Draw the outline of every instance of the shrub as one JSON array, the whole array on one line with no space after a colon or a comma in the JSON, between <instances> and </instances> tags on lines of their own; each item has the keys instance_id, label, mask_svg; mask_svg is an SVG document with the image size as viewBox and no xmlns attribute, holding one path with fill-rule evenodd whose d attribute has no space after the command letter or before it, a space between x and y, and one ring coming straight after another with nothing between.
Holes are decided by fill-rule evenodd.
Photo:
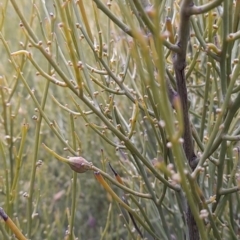
<instances>
[{"instance_id":1,"label":"shrub","mask_svg":"<svg viewBox=\"0 0 240 240\"><path fill-rule=\"evenodd\" d=\"M144 0L126 1L34 1L31 5L26 1L11 0L3 2L0 28L1 48L1 137L2 181L1 204L9 217L13 219L28 239L140 239L239 239L239 233L239 149L237 145L239 137L239 74L240 70L239 51L239 19L240 1L217 0L207 1L182 0L148 1ZM12 233L1 224L1 238L9 239Z\"/></svg>"}]
</instances>

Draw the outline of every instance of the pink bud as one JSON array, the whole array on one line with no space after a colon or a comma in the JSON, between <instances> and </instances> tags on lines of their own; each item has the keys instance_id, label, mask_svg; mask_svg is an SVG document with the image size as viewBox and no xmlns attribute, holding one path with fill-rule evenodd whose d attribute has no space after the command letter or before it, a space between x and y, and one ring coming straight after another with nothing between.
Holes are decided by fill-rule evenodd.
<instances>
[{"instance_id":1,"label":"pink bud","mask_svg":"<svg viewBox=\"0 0 240 240\"><path fill-rule=\"evenodd\" d=\"M81 157L71 157L67 160L69 160L68 163L72 170L78 173L83 173L89 170L91 170L91 169L93 165L91 162L89 162L83 158Z\"/></svg>"}]
</instances>

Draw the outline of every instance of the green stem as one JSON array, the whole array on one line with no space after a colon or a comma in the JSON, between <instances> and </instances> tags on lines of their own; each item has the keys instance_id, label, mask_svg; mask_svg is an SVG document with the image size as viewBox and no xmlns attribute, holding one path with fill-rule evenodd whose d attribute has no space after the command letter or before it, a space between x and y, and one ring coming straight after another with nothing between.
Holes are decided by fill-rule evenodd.
<instances>
[{"instance_id":1,"label":"green stem","mask_svg":"<svg viewBox=\"0 0 240 240\"><path fill-rule=\"evenodd\" d=\"M74 227L74 222L76 210L77 200L77 172L73 171L72 190L71 188L72 194L71 212L70 220L70 224L69 228L70 234L69 238L70 240L74 240L74 231L73 233ZM76 151L77 147L76 140L75 129L73 116L74 115L70 114L70 122L71 128L72 144L74 150Z\"/></svg>"},{"instance_id":2,"label":"green stem","mask_svg":"<svg viewBox=\"0 0 240 240\"><path fill-rule=\"evenodd\" d=\"M27 225L27 235L30 239L32 236L32 228L33 216L32 218L33 211L32 209L33 205L34 189L36 174L36 167L37 169L36 163L38 159L38 155L40 138L41 125L43 116L40 113L39 115L36 124L35 136L34 145L33 155L32 162L32 168L31 172L30 185L28 195L27 215L27 220L28 218ZM41 108L43 112L44 110L46 103L48 92L50 82L47 80L45 84L44 90L41 102ZM49 70L50 72L50 67Z\"/></svg>"}]
</instances>

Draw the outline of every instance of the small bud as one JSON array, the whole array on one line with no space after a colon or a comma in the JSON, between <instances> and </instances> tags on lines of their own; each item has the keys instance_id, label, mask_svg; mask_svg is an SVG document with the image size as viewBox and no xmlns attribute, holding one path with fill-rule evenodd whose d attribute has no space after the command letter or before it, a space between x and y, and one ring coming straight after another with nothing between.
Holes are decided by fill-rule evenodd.
<instances>
[{"instance_id":1,"label":"small bud","mask_svg":"<svg viewBox=\"0 0 240 240\"><path fill-rule=\"evenodd\" d=\"M166 144L167 148L171 148L172 147L172 143L170 142L169 142Z\"/></svg>"},{"instance_id":2,"label":"small bud","mask_svg":"<svg viewBox=\"0 0 240 240\"><path fill-rule=\"evenodd\" d=\"M38 160L36 163L36 167L38 167L42 166L43 162L42 160Z\"/></svg>"},{"instance_id":3,"label":"small bud","mask_svg":"<svg viewBox=\"0 0 240 240\"><path fill-rule=\"evenodd\" d=\"M161 120L160 119L159 124L162 128L164 128L166 124L165 121Z\"/></svg>"},{"instance_id":4,"label":"small bud","mask_svg":"<svg viewBox=\"0 0 240 240\"><path fill-rule=\"evenodd\" d=\"M38 120L38 119L36 115L33 115L32 118L34 120Z\"/></svg>"},{"instance_id":5,"label":"small bud","mask_svg":"<svg viewBox=\"0 0 240 240\"><path fill-rule=\"evenodd\" d=\"M202 209L200 212L200 218L204 219L208 217L209 214L207 210L206 209Z\"/></svg>"},{"instance_id":6,"label":"small bud","mask_svg":"<svg viewBox=\"0 0 240 240\"><path fill-rule=\"evenodd\" d=\"M24 192L23 195L23 197L28 198L29 196L30 195L26 192Z\"/></svg>"},{"instance_id":7,"label":"small bud","mask_svg":"<svg viewBox=\"0 0 240 240\"><path fill-rule=\"evenodd\" d=\"M174 174L173 173L171 177L172 179L175 183L180 183L181 182L181 178L179 174L177 173Z\"/></svg>"},{"instance_id":8,"label":"small bud","mask_svg":"<svg viewBox=\"0 0 240 240\"><path fill-rule=\"evenodd\" d=\"M93 165L91 162L89 162L83 158L81 157L71 157L67 160L69 160L68 163L72 170L78 173L83 173L91 169Z\"/></svg>"}]
</instances>

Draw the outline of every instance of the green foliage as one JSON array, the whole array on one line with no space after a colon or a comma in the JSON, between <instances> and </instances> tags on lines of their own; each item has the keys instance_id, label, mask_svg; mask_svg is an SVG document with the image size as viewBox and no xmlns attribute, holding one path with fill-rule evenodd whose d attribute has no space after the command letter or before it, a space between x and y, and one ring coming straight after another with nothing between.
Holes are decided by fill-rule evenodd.
<instances>
[{"instance_id":1,"label":"green foliage","mask_svg":"<svg viewBox=\"0 0 240 240\"><path fill-rule=\"evenodd\" d=\"M189 205L201 239L238 239L240 202L239 191L239 151L236 146L239 138L239 104L240 100L239 75L240 70L239 31L239 21L240 1L194 1L195 7L190 0L140 1L59 1L25 1L5 0L1 5L0 32L1 45L0 82L1 114L0 129L0 172L1 180L0 205L28 239L140 239L142 233L145 239L192 239L187 213ZM88 171L80 174L73 172L69 166L57 160L81 155L94 165ZM1 222L0 229L0 239L10 239L12 234ZM179 67L189 94L182 95L178 75ZM188 128L191 145L194 140L194 159L190 159L187 152ZM109 167L108 161L123 180L124 185L113 179L114 175Z\"/></svg>"}]
</instances>

